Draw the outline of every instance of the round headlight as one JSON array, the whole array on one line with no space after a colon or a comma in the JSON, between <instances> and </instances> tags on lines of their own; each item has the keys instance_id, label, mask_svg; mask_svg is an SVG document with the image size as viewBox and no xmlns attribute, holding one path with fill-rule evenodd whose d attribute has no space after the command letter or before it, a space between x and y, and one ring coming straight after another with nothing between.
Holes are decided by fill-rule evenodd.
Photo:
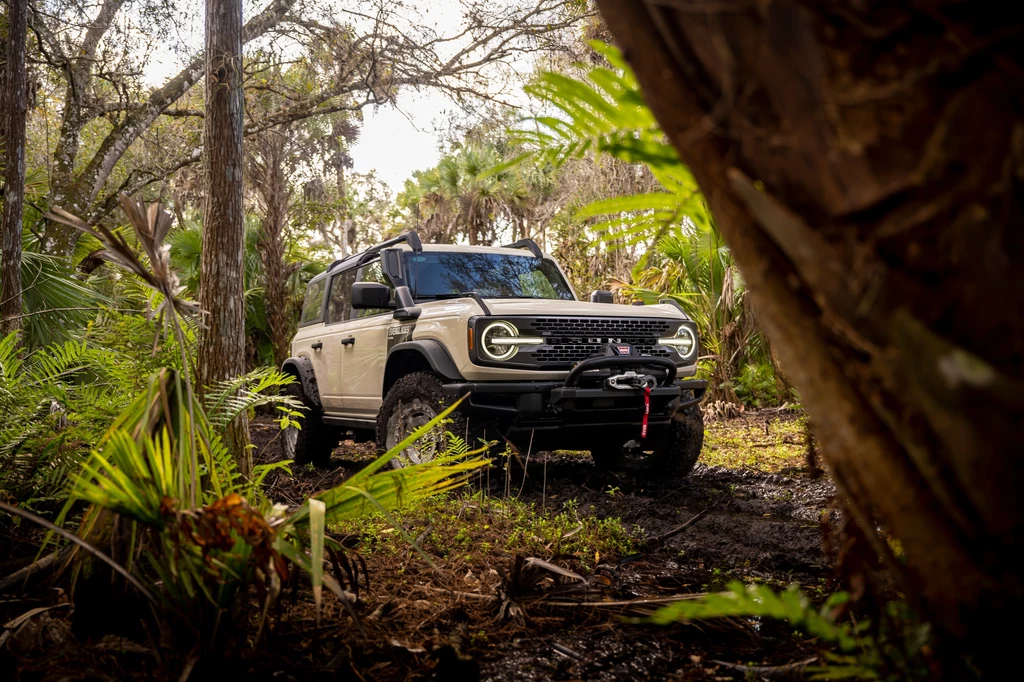
<instances>
[{"instance_id":1,"label":"round headlight","mask_svg":"<svg viewBox=\"0 0 1024 682\"><path fill-rule=\"evenodd\" d=\"M481 334L480 346L486 356L492 360L501 361L507 360L518 352L518 346L510 341L518 336L518 329L510 323L505 321L498 321L487 326Z\"/></svg>"},{"instance_id":2,"label":"round headlight","mask_svg":"<svg viewBox=\"0 0 1024 682\"><path fill-rule=\"evenodd\" d=\"M659 339L659 345L674 347L681 358L687 359L696 354L697 344L696 336L692 329L686 325L681 325L673 337Z\"/></svg>"}]
</instances>

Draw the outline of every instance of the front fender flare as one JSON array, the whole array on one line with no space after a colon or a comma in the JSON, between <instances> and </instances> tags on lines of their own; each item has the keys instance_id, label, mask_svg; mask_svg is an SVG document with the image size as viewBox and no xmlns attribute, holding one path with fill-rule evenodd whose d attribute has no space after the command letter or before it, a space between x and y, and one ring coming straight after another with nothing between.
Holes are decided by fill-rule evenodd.
<instances>
[{"instance_id":1,"label":"front fender flare","mask_svg":"<svg viewBox=\"0 0 1024 682\"><path fill-rule=\"evenodd\" d=\"M289 358L282 365L282 371L288 373L296 375L301 383L304 393L310 401L318 408L322 408L319 394L317 381L311 361L307 358L303 357L297 358Z\"/></svg>"},{"instance_id":2,"label":"front fender flare","mask_svg":"<svg viewBox=\"0 0 1024 682\"><path fill-rule=\"evenodd\" d=\"M388 354L389 359L395 352L413 350L425 357L433 372L446 379L453 381L462 381L463 379L448 350L441 342L431 339L422 339L402 342L392 347Z\"/></svg>"}]
</instances>

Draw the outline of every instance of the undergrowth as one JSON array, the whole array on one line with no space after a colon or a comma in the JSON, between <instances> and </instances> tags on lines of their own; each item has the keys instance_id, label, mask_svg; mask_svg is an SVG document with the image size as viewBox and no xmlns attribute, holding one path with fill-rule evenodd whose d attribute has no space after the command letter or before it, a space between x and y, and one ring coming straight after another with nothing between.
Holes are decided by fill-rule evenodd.
<instances>
[{"instance_id":1,"label":"undergrowth","mask_svg":"<svg viewBox=\"0 0 1024 682\"><path fill-rule=\"evenodd\" d=\"M774 420L744 416L731 419L710 421L705 424L705 442L699 461L709 466L720 466L736 469L751 469L774 473L786 467L802 467L805 463L806 441L806 416L797 417L782 415Z\"/></svg>"},{"instance_id":2,"label":"undergrowth","mask_svg":"<svg viewBox=\"0 0 1024 682\"><path fill-rule=\"evenodd\" d=\"M628 527L619 518L599 518L589 509L581 509L575 500L566 501L556 508L541 509L535 502L526 503L513 497L505 499L488 496L479 491L471 493L463 492L434 497L408 506L393 514L394 519L406 529L409 535L419 538L419 546L431 556L488 566L496 560L504 562L509 556L520 555L544 558L562 556L574 558L582 570L588 571L604 561L614 561L635 552L642 539L642 530ZM377 514L353 523L344 523L330 528L336 536L345 536L362 553L407 554L409 547L384 516Z\"/></svg>"}]
</instances>

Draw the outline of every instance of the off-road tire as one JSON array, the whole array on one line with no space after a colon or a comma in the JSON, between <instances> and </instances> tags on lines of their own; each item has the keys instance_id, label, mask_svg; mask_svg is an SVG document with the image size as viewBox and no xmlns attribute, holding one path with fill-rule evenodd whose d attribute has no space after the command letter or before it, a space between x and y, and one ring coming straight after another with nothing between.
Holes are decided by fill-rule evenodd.
<instances>
[{"instance_id":1,"label":"off-road tire","mask_svg":"<svg viewBox=\"0 0 1024 682\"><path fill-rule=\"evenodd\" d=\"M385 397L378 415L376 430L377 449L382 453L389 449L388 437L389 425L393 416L398 419L408 415L409 410L421 410L422 414L413 416L414 421L430 420L431 415L439 414L449 407L454 400L443 392L441 379L435 375L427 372L415 372L407 375L396 381ZM467 435L467 423L466 416L460 409L449 414L448 421L443 427L444 432L450 432L465 439ZM439 433L424 446L429 445L436 452L443 451L447 440L446 433ZM402 468L408 464L398 457L391 459L390 468ZM475 445L472 440L467 439L467 443L472 449ZM423 438L430 439L429 435Z\"/></svg>"},{"instance_id":2,"label":"off-road tire","mask_svg":"<svg viewBox=\"0 0 1024 682\"><path fill-rule=\"evenodd\" d=\"M302 412L301 428L290 427L282 432L280 436L282 459L292 459L297 465L312 464L318 467L325 467L329 465L331 454L340 441L341 429L322 423L323 411L305 393L300 382L297 381L287 387L287 394L301 402L305 408Z\"/></svg>"},{"instance_id":3,"label":"off-road tire","mask_svg":"<svg viewBox=\"0 0 1024 682\"><path fill-rule=\"evenodd\" d=\"M677 411L672 420L669 429L654 446L652 452L641 457L630 455L624 448L625 443L611 445L606 442L593 444L590 451L595 464L604 469L622 471L644 477L685 477L692 471L700 455L704 438L704 427L703 416L698 403ZM685 402L693 399L693 392L685 389L679 399Z\"/></svg>"}]
</instances>

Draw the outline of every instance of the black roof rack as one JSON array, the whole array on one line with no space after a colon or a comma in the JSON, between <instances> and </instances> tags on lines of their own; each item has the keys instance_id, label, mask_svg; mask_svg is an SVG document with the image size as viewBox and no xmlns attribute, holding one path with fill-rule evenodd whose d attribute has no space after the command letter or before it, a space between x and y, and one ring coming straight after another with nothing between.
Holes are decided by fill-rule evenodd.
<instances>
[{"instance_id":1,"label":"black roof rack","mask_svg":"<svg viewBox=\"0 0 1024 682\"><path fill-rule=\"evenodd\" d=\"M525 238L510 244L501 246L504 248L524 248L529 250L536 258L543 258L543 253L538 244L533 239Z\"/></svg>"},{"instance_id":2,"label":"black roof rack","mask_svg":"<svg viewBox=\"0 0 1024 682\"><path fill-rule=\"evenodd\" d=\"M370 259L384 249L402 243L408 243L413 251L422 251L422 243L418 235L415 231L408 231L398 236L375 245L362 252L346 258L335 260L326 271L329 272L339 265L348 261L354 260L356 265L361 265Z\"/></svg>"}]
</instances>

